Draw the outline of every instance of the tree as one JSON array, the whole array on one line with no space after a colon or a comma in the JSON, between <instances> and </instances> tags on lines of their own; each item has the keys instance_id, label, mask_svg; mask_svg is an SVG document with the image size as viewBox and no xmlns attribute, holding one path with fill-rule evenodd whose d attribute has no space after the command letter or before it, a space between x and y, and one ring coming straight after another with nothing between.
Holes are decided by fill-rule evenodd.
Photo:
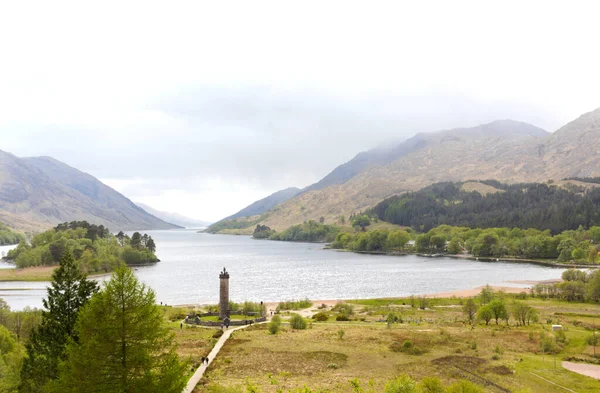
<instances>
[{"instance_id":1,"label":"tree","mask_svg":"<svg viewBox=\"0 0 600 393\"><path fill-rule=\"evenodd\" d=\"M472 298L469 298L465 303L463 306L463 311L468 318L471 323L473 322L474 318L476 315L478 307L477 306Z\"/></svg>"},{"instance_id":2,"label":"tree","mask_svg":"<svg viewBox=\"0 0 600 393\"><path fill-rule=\"evenodd\" d=\"M76 344L79 338L75 328L76 321L80 310L97 290L97 284L93 281L89 281L81 271L70 253L66 252L62 258L59 268L53 272L51 285L47 290L47 298L43 300L44 310L41 317L42 321L39 327L33 330L29 341L26 346L27 356L21 370L21 384L19 388L19 392L40 392L49 381L58 378L58 366L60 362L66 360L66 342L71 341Z\"/></svg>"},{"instance_id":3,"label":"tree","mask_svg":"<svg viewBox=\"0 0 600 393\"><path fill-rule=\"evenodd\" d=\"M22 346L17 341L12 333L5 326L0 326L0 392L16 392L19 381L19 371L21 366L21 362L24 356Z\"/></svg>"},{"instance_id":4,"label":"tree","mask_svg":"<svg viewBox=\"0 0 600 393\"><path fill-rule=\"evenodd\" d=\"M508 317L508 312L505 305L504 301L500 300L501 299L497 299L490 302L489 306L491 310L496 323L497 325L499 319L507 319Z\"/></svg>"},{"instance_id":5,"label":"tree","mask_svg":"<svg viewBox=\"0 0 600 393\"><path fill-rule=\"evenodd\" d=\"M573 250L571 254L574 260L581 260L585 258L586 256L586 254L584 250L578 247Z\"/></svg>"},{"instance_id":6,"label":"tree","mask_svg":"<svg viewBox=\"0 0 600 393\"><path fill-rule=\"evenodd\" d=\"M529 306L522 302L515 302L512 306L512 313L517 322L524 326L529 323L529 321L533 316L532 307Z\"/></svg>"},{"instance_id":7,"label":"tree","mask_svg":"<svg viewBox=\"0 0 600 393\"><path fill-rule=\"evenodd\" d=\"M443 251L445 246L446 241L444 237L439 235L435 235L430 237L430 245L438 251Z\"/></svg>"},{"instance_id":8,"label":"tree","mask_svg":"<svg viewBox=\"0 0 600 393\"><path fill-rule=\"evenodd\" d=\"M596 262L598 258L598 251L595 246L591 246L589 247L588 256L588 262L592 263L596 263Z\"/></svg>"},{"instance_id":9,"label":"tree","mask_svg":"<svg viewBox=\"0 0 600 393\"><path fill-rule=\"evenodd\" d=\"M479 308L477 313L478 319L486 321L485 322L487 326L493 317L494 315L489 305L485 305Z\"/></svg>"},{"instance_id":10,"label":"tree","mask_svg":"<svg viewBox=\"0 0 600 393\"><path fill-rule=\"evenodd\" d=\"M157 306L154 291L139 282L131 270L121 265L113 274L111 278L81 311L76 330L79 336L79 345L72 341L67 347L68 361L62 370L59 383L60 390L67 392L149 392L180 393L185 385L187 365L179 361L173 336L165 325L161 309Z\"/></svg>"},{"instance_id":11,"label":"tree","mask_svg":"<svg viewBox=\"0 0 600 393\"><path fill-rule=\"evenodd\" d=\"M453 238L450 242L448 248L448 252L451 254L459 254L463 251L462 250L459 239L457 238Z\"/></svg>"},{"instance_id":12,"label":"tree","mask_svg":"<svg viewBox=\"0 0 600 393\"><path fill-rule=\"evenodd\" d=\"M494 295L493 290L489 285L487 285L481 290L480 295L480 300L481 304L486 304L493 300Z\"/></svg>"},{"instance_id":13,"label":"tree","mask_svg":"<svg viewBox=\"0 0 600 393\"><path fill-rule=\"evenodd\" d=\"M407 232L403 230L395 230L397 231L390 232L387 237L386 246L389 249L400 249L404 248L406 244L409 240L409 236Z\"/></svg>"},{"instance_id":14,"label":"tree","mask_svg":"<svg viewBox=\"0 0 600 393\"><path fill-rule=\"evenodd\" d=\"M371 221L368 215L365 214L354 217L352 220L352 226L355 227L360 227L362 231L365 231L365 228L370 225Z\"/></svg>"},{"instance_id":15,"label":"tree","mask_svg":"<svg viewBox=\"0 0 600 393\"><path fill-rule=\"evenodd\" d=\"M596 302L600 300L600 270L596 270L595 272L590 275L589 280L587 287L587 294L590 300L596 301Z\"/></svg>"},{"instance_id":16,"label":"tree","mask_svg":"<svg viewBox=\"0 0 600 393\"><path fill-rule=\"evenodd\" d=\"M136 249L140 249L142 246L142 238L140 233L138 232L134 232L131 238L131 242L130 243L131 247L135 248Z\"/></svg>"},{"instance_id":17,"label":"tree","mask_svg":"<svg viewBox=\"0 0 600 393\"><path fill-rule=\"evenodd\" d=\"M10 306L3 300L5 299L0 298L0 325L7 326L8 326L10 315Z\"/></svg>"},{"instance_id":18,"label":"tree","mask_svg":"<svg viewBox=\"0 0 600 393\"><path fill-rule=\"evenodd\" d=\"M151 236L150 236L147 241L146 246L148 250L152 253L154 253L156 250L156 246L154 241Z\"/></svg>"}]
</instances>

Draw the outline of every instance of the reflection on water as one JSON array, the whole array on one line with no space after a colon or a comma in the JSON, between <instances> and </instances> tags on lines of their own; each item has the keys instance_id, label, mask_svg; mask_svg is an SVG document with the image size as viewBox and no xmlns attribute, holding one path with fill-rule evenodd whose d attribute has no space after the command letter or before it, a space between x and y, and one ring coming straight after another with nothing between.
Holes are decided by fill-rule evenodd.
<instances>
[{"instance_id":1,"label":"reflection on water","mask_svg":"<svg viewBox=\"0 0 600 393\"><path fill-rule=\"evenodd\" d=\"M242 236L200 234L193 230L170 230L166 231L148 231L158 246L157 254L161 261L155 265L136 269L137 276L157 292L157 300L169 304L218 303L218 274L225 265L230 273L230 296L232 300L274 301L307 297L313 299L343 299L405 296L472 288L485 284L510 286L509 280L540 280L561 278L562 269L525 264L491 263L444 258L426 258L414 256L378 256L323 250L320 244L294 243L256 240ZM0 282L0 294L14 309L28 306L41 306L45 283L24 283ZM36 288L29 291L6 291L7 288Z\"/></svg>"}]
</instances>

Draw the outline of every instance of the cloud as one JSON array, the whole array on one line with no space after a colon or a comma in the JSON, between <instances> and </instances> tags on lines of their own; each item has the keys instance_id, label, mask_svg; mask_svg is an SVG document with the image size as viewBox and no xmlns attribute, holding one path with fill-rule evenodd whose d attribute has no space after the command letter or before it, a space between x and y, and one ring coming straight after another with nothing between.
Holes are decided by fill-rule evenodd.
<instances>
[{"instance_id":1,"label":"cloud","mask_svg":"<svg viewBox=\"0 0 600 393\"><path fill-rule=\"evenodd\" d=\"M368 5L346 1L287 3L276 2L231 4L186 2L161 6L144 2L104 2L100 5L60 1L39 5L35 14L24 4L13 2L0 5L0 37L5 37L0 74L0 148L21 155L49 155L105 180L130 198L206 220L223 217L272 192L290 186L307 186L356 154L386 141L404 139L418 132L474 125L502 118L526 121L551 131L580 114L600 105L600 80L597 76L600 54L590 49L596 47L598 5L594 2L579 2L575 5L544 2L504 2L501 7L479 2L389 2Z\"/></svg>"}]
</instances>

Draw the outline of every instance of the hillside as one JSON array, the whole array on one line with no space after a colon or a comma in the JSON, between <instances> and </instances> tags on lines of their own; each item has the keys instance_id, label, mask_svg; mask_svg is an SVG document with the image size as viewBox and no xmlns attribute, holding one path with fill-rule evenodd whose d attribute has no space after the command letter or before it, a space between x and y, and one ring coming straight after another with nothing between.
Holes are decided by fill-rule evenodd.
<instances>
[{"instance_id":1,"label":"hillside","mask_svg":"<svg viewBox=\"0 0 600 393\"><path fill-rule=\"evenodd\" d=\"M441 225L463 226L473 228L488 228L499 227L547 230L557 233L582 227L587 228L600 224L600 188L575 189L561 185L535 183L506 185L495 181L481 181L481 187L474 187L475 182L459 183L446 182L434 184L418 191L388 198L369 210L369 214L396 225L407 226L419 231L426 231Z\"/></svg>"},{"instance_id":2,"label":"hillside","mask_svg":"<svg viewBox=\"0 0 600 393\"><path fill-rule=\"evenodd\" d=\"M196 220L176 213L170 212L166 212L157 210L148 205L139 202L135 202L135 204L143 209L147 212L156 217L162 220L175 225L186 228L196 228L207 227L212 223L206 221Z\"/></svg>"},{"instance_id":3,"label":"hillside","mask_svg":"<svg viewBox=\"0 0 600 393\"><path fill-rule=\"evenodd\" d=\"M223 219L212 225L208 228L207 232L213 233L222 232L227 229L243 229L248 228L253 225L248 223L248 226L244 226L246 222L251 222L248 220L236 220L240 218L259 216L280 204L296 196L301 190L295 187L291 187L286 189L278 191L262 199L255 202L234 214ZM230 221L233 225L227 225Z\"/></svg>"},{"instance_id":4,"label":"hillside","mask_svg":"<svg viewBox=\"0 0 600 393\"><path fill-rule=\"evenodd\" d=\"M326 223L336 223L356 212L363 211L390 196L416 190L437 182L494 179L508 183L529 182L544 182L550 179L558 180L574 176L600 176L600 147L597 143L600 138L600 108L580 117L551 134L529 124L508 120L502 120L470 128L460 128L432 133L422 133L390 149L379 148L358 156L352 161L339 167L307 191L279 205L266 214L262 224L278 230L312 219L317 220L323 216ZM357 173L345 180L352 173Z\"/></svg>"},{"instance_id":5,"label":"hillside","mask_svg":"<svg viewBox=\"0 0 600 393\"><path fill-rule=\"evenodd\" d=\"M80 171L50 157L19 158L9 153L0 151L0 221L15 229L31 232L43 231L59 223L69 221L87 221L94 224L103 225L112 230L156 229L166 229L176 227L149 214L122 195L90 175Z\"/></svg>"}]
</instances>

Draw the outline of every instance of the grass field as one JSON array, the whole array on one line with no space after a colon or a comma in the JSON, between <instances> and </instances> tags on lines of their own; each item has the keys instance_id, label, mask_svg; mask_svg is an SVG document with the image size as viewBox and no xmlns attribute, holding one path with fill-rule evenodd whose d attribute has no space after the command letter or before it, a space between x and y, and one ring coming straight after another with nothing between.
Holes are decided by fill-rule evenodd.
<instances>
[{"instance_id":1,"label":"grass field","mask_svg":"<svg viewBox=\"0 0 600 393\"><path fill-rule=\"evenodd\" d=\"M0 269L0 281L51 281L52 273L57 266L41 266L39 267L33 267L21 269Z\"/></svg>"},{"instance_id":2,"label":"grass field","mask_svg":"<svg viewBox=\"0 0 600 393\"><path fill-rule=\"evenodd\" d=\"M405 373L417 381L428 376L437 376L445 385L468 378L486 392L563 392L572 391L584 393L600 392L600 381L565 370L560 365L562 358L573 357L591 361L592 348L585 343L594 325L594 316L600 316L600 306L593 304L578 304L547 300L526 300L527 304L536 308L540 314L539 323L518 328L513 320L508 327L504 322L476 325L473 329L464 319L459 299L434 300L425 310L410 306L410 299L358 301L350 322L336 321L335 312L328 310L331 316L326 322L314 322L305 330L293 330L284 324L281 331L274 335L268 333L266 325L258 325L233 333L195 392L226 392L249 391L274 392L292 390L306 386L315 391L348 392L383 392L386 382ZM555 369L553 355L541 353L540 334L552 337L551 324L563 324L566 340L557 356ZM388 324L382 321L391 311L402 318L402 323Z\"/></svg>"}]
</instances>

